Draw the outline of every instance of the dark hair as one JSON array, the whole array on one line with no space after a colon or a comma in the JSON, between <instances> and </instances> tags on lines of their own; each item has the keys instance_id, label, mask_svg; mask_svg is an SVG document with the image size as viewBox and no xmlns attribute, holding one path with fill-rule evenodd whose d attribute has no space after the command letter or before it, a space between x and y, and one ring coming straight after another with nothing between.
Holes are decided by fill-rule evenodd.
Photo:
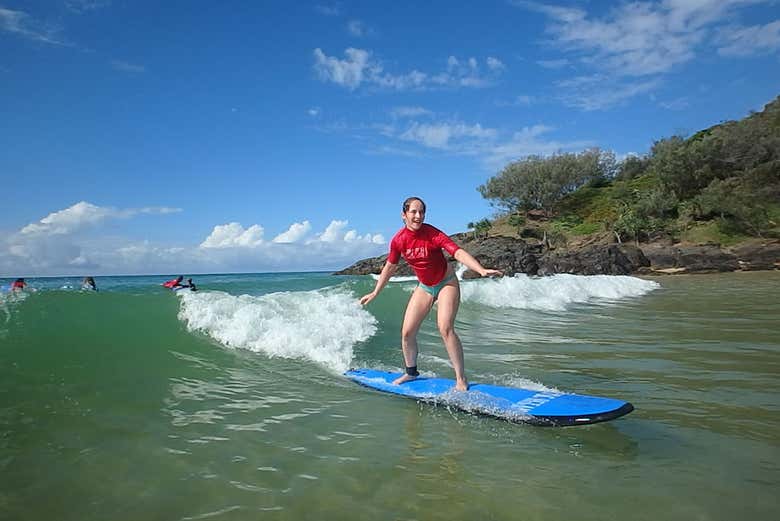
<instances>
[{"instance_id":1,"label":"dark hair","mask_svg":"<svg viewBox=\"0 0 780 521\"><path fill-rule=\"evenodd\" d=\"M412 196L408 198L404 201L403 206L402 208L404 213L407 212L410 206L411 202L415 201L415 200L420 202L424 213L426 211L426 207L425 203L421 198Z\"/></svg>"}]
</instances>

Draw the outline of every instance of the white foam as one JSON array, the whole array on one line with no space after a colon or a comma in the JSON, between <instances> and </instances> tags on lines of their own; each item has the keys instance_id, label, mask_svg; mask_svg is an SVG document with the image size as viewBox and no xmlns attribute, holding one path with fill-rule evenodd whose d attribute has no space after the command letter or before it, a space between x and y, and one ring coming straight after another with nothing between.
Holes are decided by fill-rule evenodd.
<instances>
[{"instance_id":1,"label":"white foam","mask_svg":"<svg viewBox=\"0 0 780 521\"><path fill-rule=\"evenodd\" d=\"M573 304L591 303L606 304L617 300L641 296L660 287L657 282L626 276L595 275L591 276L560 274L544 277L531 277L520 274L513 277L506 277L498 279L467 281L461 284L462 299L467 302L474 302L493 307L504 308L531 309L549 311L561 311Z\"/></svg>"},{"instance_id":2,"label":"white foam","mask_svg":"<svg viewBox=\"0 0 780 521\"><path fill-rule=\"evenodd\" d=\"M342 290L324 289L305 292L285 292L256 296L235 296L221 292L203 291L182 293L179 317L191 331L201 331L226 346L260 352L272 357L308 359L335 371L342 372L350 367L353 346L357 343L369 339L376 331L376 319L362 308L352 294Z\"/></svg>"}]
</instances>

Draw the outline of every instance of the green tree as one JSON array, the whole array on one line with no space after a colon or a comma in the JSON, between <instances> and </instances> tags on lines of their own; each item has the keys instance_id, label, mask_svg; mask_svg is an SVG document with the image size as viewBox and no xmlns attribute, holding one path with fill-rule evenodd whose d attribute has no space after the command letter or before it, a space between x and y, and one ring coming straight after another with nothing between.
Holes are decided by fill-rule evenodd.
<instances>
[{"instance_id":1,"label":"green tree","mask_svg":"<svg viewBox=\"0 0 780 521\"><path fill-rule=\"evenodd\" d=\"M548 157L532 156L510 163L497 175L492 177L478 189L484 198L493 200L495 204L511 211L527 211L535 209L541 210L548 216L553 214L557 206L565 196L590 183L614 177L616 170L614 154L596 149L592 149L577 153L561 153Z\"/></svg>"}]
</instances>

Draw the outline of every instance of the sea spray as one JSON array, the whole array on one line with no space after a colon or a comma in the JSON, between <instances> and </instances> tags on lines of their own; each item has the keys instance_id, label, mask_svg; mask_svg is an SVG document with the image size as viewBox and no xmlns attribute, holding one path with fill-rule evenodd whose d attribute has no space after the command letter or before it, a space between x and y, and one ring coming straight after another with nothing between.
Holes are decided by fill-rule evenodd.
<instances>
[{"instance_id":1,"label":"sea spray","mask_svg":"<svg viewBox=\"0 0 780 521\"><path fill-rule=\"evenodd\" d=\"M617 300L641 296L660 287L659 283L634 277L601 275L587 276L561 274L545 277L531 277L521 274L516 276L489 280L466 281L461 288L463 301L501 308L532 309L546 311L563 311L573 304L591 303L596 304L607 304Z\"/></svg>"},{"instance_id":2,"label":"sea spray","mask_svg":"<svg viewBox=\"0 0 780 521\"><path fill-rule=\"evenodd\" d=\"M180 319L185 322L189 331L201 331L226 346L259 352L271 357L296 358L311 360L329 369L340 372L349 368L354 345L371 337L376 331L376 319L361 307L352 294L343 290L323 289L311 291L273 293L260 296L241 295L237 296L215 291L189 292L181 295Z\"/></svg>"}]
</instances>

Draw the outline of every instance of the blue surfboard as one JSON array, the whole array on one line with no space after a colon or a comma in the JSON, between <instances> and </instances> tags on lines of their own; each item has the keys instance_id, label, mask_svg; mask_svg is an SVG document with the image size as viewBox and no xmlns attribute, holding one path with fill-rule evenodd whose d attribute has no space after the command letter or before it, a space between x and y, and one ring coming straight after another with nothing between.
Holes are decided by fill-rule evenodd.
<instances>
[{"instance_id":1,"label":"blue surfboard","mask_svg":"<svg viewBox=\"0 0 780 521\"><path fill-rule=\"evenodd\" d=\"M562 426L585 425L611 420L630 413L634 408L631 403L615 399L565 393L549 390L543 391L476 383L470 384L469 390L465 392L455 390L455 381L451 379L421 377L399 385L391 383L402 374L368 369L352 369L344 373L346 377L362 385L381 391L426 402L454 407L469 412L491 416L512 422L551 426Z\"/></svg>"}]
</instances>

